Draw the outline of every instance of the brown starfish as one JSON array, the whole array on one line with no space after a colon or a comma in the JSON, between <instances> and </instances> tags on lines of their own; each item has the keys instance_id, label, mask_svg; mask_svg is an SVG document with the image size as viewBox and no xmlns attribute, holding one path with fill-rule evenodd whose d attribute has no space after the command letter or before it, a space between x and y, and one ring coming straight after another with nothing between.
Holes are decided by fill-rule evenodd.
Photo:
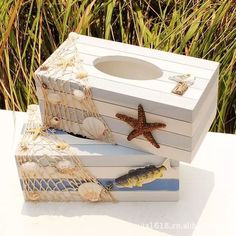
<instances>
[{"instance_id":1,"label":"brown starfish","mask_svg":"<svg viewBox=\"0 0 236 236\"><path fill-rule=\"evenodd\" d=\"M133 129L133 131L128 135L127 140L130 141L135 138L141 135L143 135L151 144L157 148L160 148L159 144L156 141L153 136L151 132L157 129L166 127L167 126L163 123L147 123L146 120L145 112L141 104L138 107L138 119L133 118L123 114L118 113L117 112L116 117L125 122L129 124Z\"/></svg>"}]
</instances>

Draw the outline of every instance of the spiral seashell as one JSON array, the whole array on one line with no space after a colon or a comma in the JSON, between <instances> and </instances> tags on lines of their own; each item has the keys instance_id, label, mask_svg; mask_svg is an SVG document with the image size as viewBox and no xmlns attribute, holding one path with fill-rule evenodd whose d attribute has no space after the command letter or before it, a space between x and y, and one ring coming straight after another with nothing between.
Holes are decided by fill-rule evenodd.
<instances>
[{"instance_id":1,"label":"spiral seashell","mask_svg":"<svg viewBox=\"0 0 236 236\"><path fill-rule=\"evenodd\" d=\"M48 94L47 98L49 102L53 104L57 104L61 102L61 98L59 94L53 93L48 93Z\"/></svg>"},{"instance_id":2,"label":"spiral seashell","mask_svg":"<svg viewBox=\"0 0 236 236\"><path fill-rule=\"evenodd\" d=\"M82 126L84 133L84 135L90 138L97 139L102 139L104 135L104 130L105 132L106 128L102 121L94 117L88 117L83 120Z\"/></svg>"},{"instance_id":3,"label":"spiral seashell","mask_svg":"<svg viewBox=\"0 0 236 236\"><path fill-rule=\"evenodd\" d=\"M66 174L72 174L76 169L76 167L74 163L68 160L62 160L60 161L56 164L56 166L57 170L61 173Z\"/></svg>"},{"instance_id":4,"label":"spiral seashell","mask_svg":"<svg viewBox=\"0 0 236 236\"><path fill-rule=\"evenodd\" d=\"M82 199L93 202L96 202L101 200L101 195L103 188L103 187L96 183L90 182L86 183L84 183L79 186L78 191L78 192L82 198Z\"/></svg>"},{"instance_id":5,"label":"spiral seashell","mask_svg":"<svg viewBox=\"0 0 236 236\"><path fill-rule=\"evenodd\" d=\"M53 117L50 121L51 125L55 126L59 124L60 120L58 117Z\"/></svg>"},{"instance_id":6,"label":"spiral seashell","mask_svg":"<svg viewBox=\"0 0 236 236\"><path fill-rule=\"evenodd\" d=\"M84 99L85 99L85 95L83 91L79 90L75 90L74 89L73 94L76 100L81 101Z\"/></svg>"},{"instance_id":7,"label":"spiral seashell","mask_svg":"<svg viewBox=\"0 0 236 236\"><path fill-rule=\"evenodd\" d=\"M34 162L26 162L22 164L21 167L22 172L26 175L31 177L35 177L38 172L40 168L38 164Z\"/></svg>"}]
</instances>

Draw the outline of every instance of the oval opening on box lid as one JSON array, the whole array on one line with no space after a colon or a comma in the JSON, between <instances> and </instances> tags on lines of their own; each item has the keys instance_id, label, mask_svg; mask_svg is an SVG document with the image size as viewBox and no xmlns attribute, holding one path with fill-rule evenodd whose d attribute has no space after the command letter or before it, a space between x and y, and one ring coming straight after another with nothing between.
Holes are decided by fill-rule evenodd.
<instances>
[{"instance_id":1,"label":"oval opening on box lid","mask_svg":"<svg viewBox=\"0 0 236 236\"><path fill-rule=\"evenodd\" d=\"M162 71L160 68L153 64L143 60L131 57L123 56L103 56L105 57L100 57L95 60L94 61L94 67L104 73L121 78L122 79L143 80L149 80L156 79L162 76Z\"/></svg>"}]
</instances>

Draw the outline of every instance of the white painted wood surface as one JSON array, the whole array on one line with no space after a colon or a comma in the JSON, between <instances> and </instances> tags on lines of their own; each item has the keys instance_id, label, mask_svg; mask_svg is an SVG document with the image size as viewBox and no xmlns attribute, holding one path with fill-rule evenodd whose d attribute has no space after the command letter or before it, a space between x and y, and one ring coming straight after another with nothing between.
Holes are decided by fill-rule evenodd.
<instances>
[{"instance_id":1,"label":"white painted wood surface","mask_svg":"<svg viewBox=\"0 0 236 236\"><path fill-rule=\"evenodd\" d=\"M70 135L62 131L57 131L45 136L39 136L34 140L29 138L27 145L28 149L26 154L18 145L15 155L18 164L27 159L35 162L36 163L43 163L44 158L48 160L52 158L54 161L56 157L64 160L72 158L71 157L67 150L60 150L60 152L53 148L56 141L63 141L69 144L71 149L72 153L76 154L79 159L87 169L94 176L99 179L114 179L128 173L130 170L152 164L153 165L159 166L164 162L165 158L146 153L133 149L88 139L81 138ZM154 184L151 190L142 189L129 191L117 189L111 193L117 201L177 201L179 197L179 189L172 190L168 191L164 190L157 190ZM30 183L33 184L35 179L45 180L50 179L69 181L73 177L69 174L59 173L55 167L46 165L44 166L38 166L37 171L27 174L27 178L31 178ZM40 201L59 201L63 199L65 201L82 201L77 192L55 191L40 191ZM164 186L173 180L177 181L179 184L179 162L171 160L171 169L165 172L163 177L161 179L167 181ZM40 121L39 109L36 109L33 121L38 124ZM22 165L17 165L20 180L25 177L22 172ZM18 143L21 143L22 138L24 135L27 124L24 124Z\"/></svg>"},{"instance_id":2,"label":"white painted wood surface","mask_svg":"<svg viewBox=\"0 0 236 236\"><path fill-rule=\"evenodd\" d=\"M215 62L173 54L145 48L79 35L72 33L72 37L77 39L73 42L70 38L63 43L51 56L43 65L49 66L54 64L60 53L60 58L67 58L75 55L77 48L79 51L79 58L83 60L83 66L89 75L89 83L92 89L93 95L93 99L98 110L112 131L116 142L121 145L148 152L161 156L183 161L190 162L209 128L214 116L215 112L212 108L216 109L218 82L219 64ZM79 103L75 101L72 92L80 86L75 78L77 69L71 66L62 69L56 68L45 71L36 70L36 75L40 77L43 82L47 83L48 87L56 92L61 91L65 99L61 100L62 105L76 109L77 113L81 107ZM142 104L145 110L148 122L163 122L168 126L161 130L153 132L155 138L161 145L160 149L155 148L141 137L136 138L130 142L125 139L131 130L129 126L115 117L117 112L129 115L133 117L137 117L137 110L138 104ZM195 82L187 91L183 96L174 95L171 91L177 83L168 79L172 75L191 73L195 78ZM68 129L68 123L76 125L76 120L68 120L67 117L62 117L60 128L69 132L74 132ZM38 95L43 113L43 98L39 81L36 81ZM154 72L146 71L147 76L151 78L145 78L145 73L142 72L142 65L144 69L155 67ZM104 68L110 73L115 73L116 76L110 74L104 73ZM126 76L136 77L139 79L127 79ZM124 64L123 60L130 64L130 68ZM157 73L157 78L152 78ZM139 67L134 67L136 63ZM52 116L56 114L52 112Z\"/></svg>"}]
</instances>

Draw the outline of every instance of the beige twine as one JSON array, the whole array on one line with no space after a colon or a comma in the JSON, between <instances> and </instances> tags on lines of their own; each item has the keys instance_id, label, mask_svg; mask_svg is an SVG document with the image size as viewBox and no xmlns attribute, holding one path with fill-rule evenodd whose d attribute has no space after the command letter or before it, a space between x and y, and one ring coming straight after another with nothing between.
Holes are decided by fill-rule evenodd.
<instances>
[{"instance_id":1,"label":"beige twine","mask_svg":"<svg viewBox=\"0 0 236 236\"><path fill-rule=\"evenodd\" d=\"M79 194L77 190L79 185L85 183L95 183L102 187L99 201L115 201L108 189L101 185L98 181L82 164L77 154L74 153L70 146L53 133L49 134L47 127L41 125L39 114L35 106L31 105L28 110L29 118L19 148L19 152L16 158L17 163L23 186L23 189L26 200L33 201L62 201L85 200ZM70 171L64 174L57 169L56 164L62 160L67 160L74 164L75 168L70 173ZM49 181L56 178L64 190L60 190L57 183L52 190L48 184L47 189L48 191L38 191L42 187L43 189L42 183L37 179L46 179ZM40 168L30 175L22 168L23 163L32 162L37 163ZM75 187L69 191L64 184L63 180L66 180L70 183L74 183ZM42 159L47 161L48 166L42 166ZM54 169L53 173L47 172L47 168ZM52 162L52 157L49 153L58 159ZM60 148L60 144L67 144ZM33 157L37 155L37 159Z\"/></svg>"}]
</instances>

